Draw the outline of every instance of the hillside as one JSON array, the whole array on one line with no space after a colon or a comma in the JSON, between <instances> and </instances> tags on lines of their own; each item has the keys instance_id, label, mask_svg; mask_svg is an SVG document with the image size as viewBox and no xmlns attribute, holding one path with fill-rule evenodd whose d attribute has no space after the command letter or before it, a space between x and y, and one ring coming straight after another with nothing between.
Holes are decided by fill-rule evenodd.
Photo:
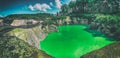
<instances>
[{"instance_id":1,"label":"hillside","mask_svg":"<svg viewBox=\"0 0 120 58\"><path fill-rule=\"evenodd\" d=\"M59 16L63 15L61 16L70 16L71 22L70 24L78 24L89 25L90 27L90 29L99 31L106 35L107 37L114 38L117 40L120 40L120 38L118 34L120 34L120 21L119 23L120 19L120 0L75 0L77 1L72 1L68 4L66 4L61 7L61 10L58 14Z\"/></svg>"},{"instance_id":2,"label":"hillside","mask_svg":"<svg viewBox=\"0 0 120 58\"><path fill-rule=\"evenodd\" d=\"M117 43L114 43L103 48L102 49L96 50L87 54L84 55L80 58L95 58L93 57L98 58L119 58L120 56L120 45L119 47L120 43L120 42L115 42Z\"/></svg>"},{"instance_id":3,"label":"hillside","mask_svg":"<svg viewBox=\"0 0 120 58\"><path fill-rule=\"evenodd\" d=\"M38 13L38 14L13 14L13 15L9 15L3 18L0 18L1 21L0 21L0 35L1 37L0 37L2 40L1 40L0 47L1 47L1 50L0 50L2 53L0 56L3 57L3 58L12 57L12 58L15 58L15 57L22 57L22 58L25 58L26 57L27 58L31 57L32 56L32 58L40 58L40 57L47 58L46 56L51 57L44 52L41 51L41 50L37 50L40 49L40 46L39 43L40 41L44 40L45 37L47 36L50 32L57 32L58 31L58 28L57 28L58 26L63 26L63 25L84 25L84 26L87 26L89 28L85 29L87 31L93 34L93 36L101 36L101 34L104 34L105 36L104 37L110 38L109 40L111 40L111 38L119 41L120 40L120 37L119 34L120 34L120 0L76 0L76 1L71 1L69 4L64 4L64 5L62 5L61 10L60 12L57 13L57 14L49 14L49 13ZM115 43L109 46L107 46L107 48L109 48L111 50L111 49L114 49L112 50L113 53L112 54L110 54L109 50L105 50L106 49L106 47L102 49L100 49L100 51L98 51L98 53L102 53L101 51L106 51L104 53L105 54L104 56L100 56L99 55L95 57L102 58L103 57L104 58L105 55L112 55L115 56L115 58L120 55L118 55L119 53L115 51L120 51L119 49L119 43ZM97 51L96 52L93 52L90 55L89 54L85 54L88 55L88 56L83 56L83 58L85 57L85 58L88 58L89 56L93 58L97 54ZM14 57L14 55L16 55L16 53L20 52L19 56L18 56L18 54L17 54L17 56ZM25 54L24 56L23 53L29 53L29 54ZM37 57L36 55L40 55L40 57ZM97 35L100 32L101 34L100 35ZM7 53L8 52L9 53L4 55L4 53ZM35 56L32 56L34 52ZM16 46L17 46L18 48L15 49ZM23 49L23 51L19 51ZM116 53L117 56L114 55ZM94 31L97 31L97 32L94 32ZM21 42L21 43L18 43L18 42ZM112 48L114 46L115 48ZM7 44L6 42L8 42ZM9 47L8 45L10 45ZM27 55L29 55L28 57ZM22 49L21 46L22 46ZM22 43L22 45L21 44ZM14 51L15 50L15 52Z\"/></svg>"},{"instance_id":4,"label":"hillside","mask_svg":"<svg viewBox=\"0 0 120 58\"><path fill-rule=\"evenodd\" d=\"M44 52L40 50L37 49L37 48L30 45L22 40L21 40L18 38L14 36L0 36L0 40L1 38L0 43L0 53L1 51L0 57L3 58L52 58L52 57L48 55Z\"/></svg>"}]
</instances>

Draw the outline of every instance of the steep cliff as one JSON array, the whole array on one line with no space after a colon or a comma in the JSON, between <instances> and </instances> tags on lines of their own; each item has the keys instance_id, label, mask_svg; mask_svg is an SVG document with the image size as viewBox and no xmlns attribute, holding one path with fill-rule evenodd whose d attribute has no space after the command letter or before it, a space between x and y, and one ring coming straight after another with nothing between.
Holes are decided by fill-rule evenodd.
<instances>
[{"instance_id":1,"label":"steep cliff","mask_svg":"<svg viewBox=\"0 0 120 58\"><path fill-rule=\"evenodd\" d=\"M66 4L61 7L61 11L57 14L60 16L62 15L63 16L70 16L71 22L70 20L70 24L79 24L86 25L90 26L90 29L89 30L87 30L88 32L91 28L92 30L96 30L100 32L101 32L107 36L111 38L115 38L116 40L120 40L120 35L119 37L120 31L120 21L119 23L120 19L120 0L75 0L77 1L72 1L68 4Z\"/></svg>"},{"instance_id":2,"label":"steep cliff","mask_svg":"<svg viewBox=\"0 0 120 58\"><path fill-rule=\"evenodd\" d=\"M51 25L47 26L44 26L42 29L43 24L41 23L37 25L34 25L32 28L31 25L36 23L40 21L32 20L34 19L30 20L32 19L27 20L23 19L25 20L21 19L18 19L20 20L15 19L11 24L13 26L19 26L16 28L15 28L12 30L6 33L7 34L11 36L14 36L18 37L18 38L23 40L31 45L36 47L39 48L40 48L39 43L39 42L45 38L50 31L55 30L53 31L57 30L53 28L55 27ZM31 28L27 28L29 27L29 24ZM21 26L22 26L24 27L19 27ZM33 22L35 23L30 23Z\"/></svg>"}]
</instances>

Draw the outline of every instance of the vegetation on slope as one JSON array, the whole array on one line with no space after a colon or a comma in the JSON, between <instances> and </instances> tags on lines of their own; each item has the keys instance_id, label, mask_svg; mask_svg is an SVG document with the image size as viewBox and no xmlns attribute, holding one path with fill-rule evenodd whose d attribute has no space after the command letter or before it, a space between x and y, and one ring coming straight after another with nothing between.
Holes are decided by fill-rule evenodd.
<instances>
[{"instance_id":1,"label":"vegetation on slope","mask_svg":"<svg viewBox=\"0 0 120 58\"><path fill-rule=\"evenodd\" d=\"M77 14L81 14L79 15L87 13L90 14L98 13L105 14L115 14L120 12L120 6L119 8L120 4L119 2L120 2L119 0L75 0L77 1L72 1L68 4L63 5L61 8L60 16L61 15L66 15Z\"/></svg>"},{"instance_id":2,"label":"vegetation on slope","mask_svg":"<svg viewBox=\"0 0 120 58\"><path fill-rule=\"evenodd\" d=\"M70 16L71 20L71 23L69 24L81 24L88 25L92 28L91 29L99 31L103 33L109 37L116 38L118 40L120 40L120 35L119 37L120 31L120 21L119 23L120 19L120 0L75 0L77 1L72 1L68 4L63 5L61 8L61 10L59 14L60 15L64 16L65 15Z\"/></svg>"},{"instance_id":3,"label":"vegetation on slope","mask_svg":"<svg viewBox=\"0 0 120 58\"><path fill-rule=\"evenodd\" d=\"M41 19L41 20L46 18L50 18L54 15L53 14L43 13L40 13L36 14L17 14L9 15L6 17L4 18L8 18L19 19Z\"/></svg>"},{"instance_id":4,"label":"vegetation on slope","mask_svg":"<svg viewBox=\"0 0 120 58\"><path fill-rule=\"evenodd\" d=\"M111 44L101 49L97 50L94 51L89 53L82 56L81 58L119 58L120 56L120 45L119 47L120 43L120 42L116 42L116 43Z\"/></svg>"},{"instance_id":5,"label":"vegetation on slope","mask_svg":"<svg viewBox=\"0 0 120 58\"><path fill-rule=\"evenodd\" d=\"M0 57L3 58L52 58L52 57L48 55L44 52L34 47L29 45L29 44L24 42L24 41L17 38L18 37L10 36L1 36L0 39L1 39L0 42Z\"/></svg>"},{"instance_id":6,"label":"vegetation on slope","mask_svg":"<svg viewBox=\"0 0 120 58\"><path fill-rule=\"evenodd\" d=\"M88 25L92 28L89 28L95 30L102 32L103 33L109 37L116 38L118 40L120 40L120 35L119 37L120 31L120 21L119 23L120 19L120 0L75 0L77 1L73 1L68 4L66 4L61 7L61 11L57 14L58 16L51 14L42 13L36 14L18 14L10 15L4 18L1 19L5 19L3 21L3 23L10 25L15 19L23 19L27 20L32 19L36 20L40 20L44 21L42 22L42 26L43 30L45 28L49 29L49 27L54 26L69 24L81 24ZM43 55L44 54L40 54L39 53L40 52L30 52L32 51L36 51L32 49L35 49L31 47L30 47L26 44L23 42L24 44L19 43L17 42L22 42L22 41L18 39L16 41L16 37L1 37L0 45L1 49L0 47L1 51L0 49L1 54L0 56L4 58L10 58L8 57L16 58L14 57L30 58L31 55L38 53L39 55ZM66 21L67 16L68 17L70 17L69 22ZM13 50L18 51L13 53ZM9 42L13 42L14 44L9 43ZM16 55L15 54L19 56L14 56L12 55ZM34 57L32 58L38 58L36 57L32 56ZM30 54L26 54L27 53L32 53ZM20 50L24 49L23 50L23 51ZM19 51L20 53L20 54L18 53ZM12 45L13 47L10 46ZM15 47L17 46L18 48ZM7 31L9 31L8 29ZM30 48L27 48L28 47ZM24 54L25 53L25 56Z\"/></svg>"}]
</instances>

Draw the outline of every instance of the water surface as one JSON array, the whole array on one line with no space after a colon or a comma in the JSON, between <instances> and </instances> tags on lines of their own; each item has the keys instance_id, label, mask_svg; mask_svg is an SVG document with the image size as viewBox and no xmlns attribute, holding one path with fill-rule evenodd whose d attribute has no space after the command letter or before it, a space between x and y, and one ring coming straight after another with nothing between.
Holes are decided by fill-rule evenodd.
<instances>
[{"instance_id":1,"label":"water surface","mask_svg":"<svg viewBox=\"0 0 120 58\"><path fill-rule=\"evenodd\" d=\"M46 40L41 41L40 44L42 50L46 52L50 55L54 57L55 58L81 58L79 57L89 52L94 50L99 49L113 42L105 39L107 38L101 37L92 37L94 36L90 33L84 30L86 28L85 26L77 25L70 25L72 26L68 25L70 26L61 26L59 27L59 31L57 32L52 32L44 39Z\"/></svg>"}]
</instances>

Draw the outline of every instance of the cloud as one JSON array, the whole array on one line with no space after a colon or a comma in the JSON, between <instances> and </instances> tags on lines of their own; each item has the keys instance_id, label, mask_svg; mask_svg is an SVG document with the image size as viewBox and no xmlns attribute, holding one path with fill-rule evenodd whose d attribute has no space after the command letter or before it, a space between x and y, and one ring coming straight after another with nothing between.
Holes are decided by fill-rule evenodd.
<instances>
[{"instance_id":1,"label":"cloud","mask_svg":"<svg viewBox=\"0 0 120 58\"><path fill-rule=\"evenodd\" d=\"M70 0L73 1L77 1L75 0Z\"/></svg>"},{"instance_id":2,"label":"cloud","mask_svg":"<svg viewBox=\"0 0 120 58\"><path fill-rule=\"evenodd\" d=\"M45 4L41 4L37 3L36 4L32 6L33 5L29 5L28 8L32 11L41 11L46 12L46 11L51 9L52 8L48 5L44 3Z\"/></svg>"},{"instance_id":3,"label":"cloud","mask_svg":"<svg viewBox=\"0 0 120 58\"><path fill-rule=\"evenodd\" d=\"M62 4L60 0L55 0L56 6L56 7L60 9L62 5Z\"/></svg>"},{"instance_id":4,"label":"cloud","mask_svg":"<svg viewBox=\"0 0 120 58\"><path fill-rule=\"evenodd\" d=\"M28 8L33 11L34 9L35 8L31 5L30 4Z\"/></svg>"},{"instance_id":5,"label":"cloud","mask_svg":"<svg viewBox=\"0 0 120 58\"><path fill-rule=\"evenodd\" d=\"M50 5L53 6L53 4L54 3L50 2Z\"/></svg>"}]
</instances>

